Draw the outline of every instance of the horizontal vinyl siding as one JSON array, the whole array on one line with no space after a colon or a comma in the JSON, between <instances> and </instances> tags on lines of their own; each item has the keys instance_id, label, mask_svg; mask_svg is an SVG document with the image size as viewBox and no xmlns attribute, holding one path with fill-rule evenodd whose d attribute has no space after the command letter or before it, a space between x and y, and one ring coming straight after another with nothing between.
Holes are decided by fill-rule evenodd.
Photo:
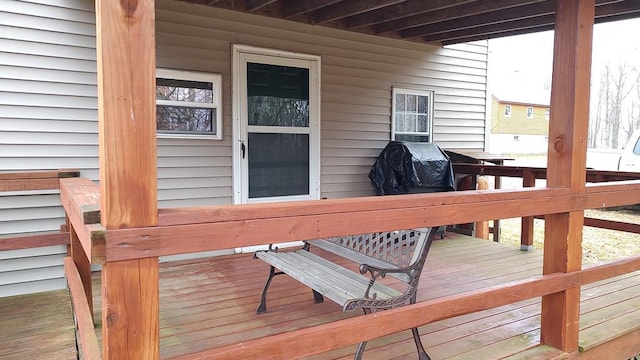
<instances>
[{"instance_id":1,"label":"horizontal vinyl siding","mask_svg":"<svg viewBox=\"0 0 640 360\"><path fill-rule=\"evenodd\" d=\"M79 168L84 176L97 179L97 112L96 89L95 17L92 3L80 0L53 0L31 1L3 0L0 4L0 171ZM66 254L66 245L0 252L0 297L63 288L66 284L63 272L63 258ZM42 194L13 192L0 194L0 235L59 230L64 221L64 214L57 191L42 191Z\"/></svg>"},{"instance_id":2,"label":"horizontal vinyl siding","mask_svg":"<svg viewBox=\"0 0 640 360\"><path fill-rule=\"evenodd\" d=\"M224 140L215 144L227 148L231 155L231 50L233 43L317 55L321 56L321 196L330 198L373 195L374 190L367 177L370 168L378 154L390 140L391 87L396 86L431 90L435 92L434 140L443 148L484 149L484 137L486 100L486 67L487 53L486 42L456 45L444 48L370 36L238 13L187 3L159 0L157 4L157 18L158 66L223 74L224 102L223 114L224 128Z\"/></svg>"},{"instance_id":3,"label":"horizontal vinyl siding","mask_svg":"<svg viewBox=\"0 0 640 360\"><path fill-rule=\"evenodd\" d=\"M322 196L331 198L373 195L374 191L367 177L371 165L390 137L391 86L398 86L435 91L434 139L443 147L484 149L484 121L486 70L486 43L466 44L443 48L311 26L169 0L158 0L156 6L157 66L161 67L218 73L223 75L223 140L158 138L159 207L170 207L227 204L232 203L232 144L231 49L234 43L319 55L321 59L321 184ZM0 170L31 170L61 168L79 168L83 177L98 180L98 170L95 29L94 3L86 0L3 0L0 4ZM0 295L63 287L62 266L64 246L0 253ZM10 193L0 196L0 234L56 230L64 221L57 194L23 196Z\"/></svg>"}]
</instances>

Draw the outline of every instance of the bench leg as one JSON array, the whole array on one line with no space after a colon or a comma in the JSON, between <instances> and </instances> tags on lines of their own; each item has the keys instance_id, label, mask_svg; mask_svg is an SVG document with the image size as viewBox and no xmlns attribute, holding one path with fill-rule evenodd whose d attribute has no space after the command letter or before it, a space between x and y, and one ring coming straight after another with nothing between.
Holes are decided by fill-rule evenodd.
<instances>
[{"instance_id":1,"label":"bench leg","mask_svg":"<svg viewBox=\"0 0 640 360\"><path fill-rule=\"evenodd\" d=\"M411 328L412 331L418 354L419 358L419 360L430 360L430 358L424 349L423 345L422 345L419 333L418 328Z\"/></svg>"},{"instance_id":2,"label":"bench leg","mask_svg":"<svg viewBox=\"0 0 640 360\"><path fill-rule=\"evenodd\" d=\"M430 358L424 349L420 336L419 331L417 327L411 329L416 347L417 349L419 360L430 360ZM416 302L416 295L418 295L414 293L414 294L410 300L410 304L415 304Z\"/></svg>"},{"instance_id":3,"label":"bench leg","mask_svg":"<svg viewBox=\"0 0 640 360\"><path fill-rule=\"evenodd\" d=\"M360 360L365 350L365 348L367 344L366 340L365 342L361 342L358 346L356 351L354 355L354 360Z\"/></svg>"},{"instance_id":4,"label":"bench leg","mask_svg":"<svg viewBox=\"0 0 640 360\"><path fill-rule=\"evenodd\" d=\"M282 272L276 272L274 266L270 266L270 270L268 278L264 286L262 294L260 303L256 311L258 315L259 314L265 313L267 311L266 306L266 298L268 289L272 280L274 276L282 274L285 274Z\"/></svg>"}]
</instances>

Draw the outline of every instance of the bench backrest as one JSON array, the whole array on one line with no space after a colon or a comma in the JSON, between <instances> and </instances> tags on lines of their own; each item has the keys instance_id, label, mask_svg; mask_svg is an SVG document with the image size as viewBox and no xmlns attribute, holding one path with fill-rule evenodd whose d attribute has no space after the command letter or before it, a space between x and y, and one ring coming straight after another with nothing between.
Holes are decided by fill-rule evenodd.
<instances>
[{"instance_id":1,"label":"bench backrest","mask_svg":"<svg viewBox=\"0 0 640 360\"><path fill-rule=\"evenodd\" d=\"M424 228L419 230L403 230L344 236L324 239L319 241L311 241L312 244L362 264L366 264L380 267L406 269L414 266L419 273L422 269L431 244L435 234L435 228ZM405 274L395 274L394 276L403 281L408 282L413 278Z\"/></svg>"}]
</instances>

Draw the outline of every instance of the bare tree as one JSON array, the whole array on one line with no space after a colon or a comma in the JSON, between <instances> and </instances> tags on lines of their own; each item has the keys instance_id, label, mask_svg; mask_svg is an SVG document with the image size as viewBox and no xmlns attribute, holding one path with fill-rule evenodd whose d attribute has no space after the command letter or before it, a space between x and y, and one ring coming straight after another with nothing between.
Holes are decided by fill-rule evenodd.
<instances>
[{"instance_id":1,"label":"bare tree","mask_svg":"<svg viewBox=\"0 0 640 360\"><path fill-rule=\"evenodd\" d=\"M592 111L592 121L589 127L589 146L596 148L602 147L613 149L618 149L638 126L638 122L633 121L634 113L627 99L632 92L637 91L638 73L635 68L625 63L619 63L614 70L610 64L606 64L600 75L600 81L597 89L598 93L595 111Z\"/></svg>"},{"instance_id":2,"label":"bare tree","mask_svg":"<svg viewBox=\"0 0 640 360\"><path fill-rule=\"evenodd\" d=\"M622 123L622 127L624 134L624 140L629 139L635 130L640 129L640 72L638 69L634 69L635 75L634 83L632 85L631 90L633 93L633 97L627 111L627 115L624 122Z\"/></svg>"}]
</instances>

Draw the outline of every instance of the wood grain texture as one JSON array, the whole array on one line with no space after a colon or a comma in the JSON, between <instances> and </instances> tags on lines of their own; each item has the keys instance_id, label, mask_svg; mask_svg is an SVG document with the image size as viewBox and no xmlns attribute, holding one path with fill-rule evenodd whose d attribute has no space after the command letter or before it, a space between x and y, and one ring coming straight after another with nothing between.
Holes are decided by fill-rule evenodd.
<instances>
[{"instance_id":1,"label":"wood grain texture","mask_svg":"<svg viewBox=\"0 0 640 360\"><path fill-rule=\"evenodd\" d=\"M102 274L102 296L103 352L105 359L157 359L159 355L159 330L158 261L156 257L147 259L133 260L118 262L108 262L103 265Z\"/></svg>"},{"instance_id":2,"label":"wood grain texture","mask_svg":"<svg viewBox=\"0 0 640 360\"><path fill-rule=\"evenodd\" d=\"M518 190L496 190L381 197L278 204L256 204L244 206L234 206L176 209L164 213L163 222L171 224L188 223L181 225L148 227L132 229L110 230L107 237L107 259L120 260L240 247L380 231L437 226L454 223L462 223L493 219L527 216L545 213L553 213L611 206L617 203L628 203L630 199L640 199L640 183L632 181L617 184L597 185L588 187L584 194L571 194L568 189L533 188ZM203 223L190 223L195 220Z\"/></svg>"},{"instance_id":3,"label":"wood grain texture","mask_svg":"<svg viewBox=\"0 0 640 360\"><path fill-rule=\"evenodd\" d=\"M91 264L73 227L68 219L67 219L70 237L69 236L71 258L74 264L75 270L77 272L81 282L85 296L89 301L88 303L89 313L93 322L93 296L91 276Z\"/></svg>"},{"instance_id":4,"label":"wood grain texture","mask_svg":"<svg viewBox=\"0 0 640 360\"><path fill-rule=\"evenodd\" d=\"M100 263L104 262L105 235L106 233L104 227L99 223L100 219L100 210L99 206L100 196L98 185L86 178L60 179L60 198L70 223L73 227L85 253L87 258L93 263Z\"/></svg>"},{"instance_id":5,"label":"wood grain texture","mask_svg":"<svg viewBox=\"0 0 640 360\"><path fill-rule=\"evenodd\" d=\"M308 288L287 277L279 277L273 282L269 313L258 316L255 311L269 266L247 254L226 256L160 264L160 311L161 359L180 357L189 358L189 354L240 343L275 334L289 332L359 315L342 313L338 306L329 301L316 305ZM539 344L540 318L540 299L534 298L528 300L434 322L421 327L422 340L433 359L537 359L567 359L567 354ZM447 233L445 239L434 241L418 291L418 301L423 302L529 278L541 272L542 255L539 251L523 252L514 247ZM580 343L585 352L571 354L572 359L625 359L638 350L640 287L638 271L582 286L581 306ZM43 334L48 331L60 333L73 328L68 292L62 291L0 299L0 312L4 318L0 325L0 351L27 344L11 355L2 355L3 359L57 359L56 355L66 351L75 360L75 344L62 342L53 347ZM370 360L406 359L415 357L415 348L409 330L371 340L364 357ZM355 346L349 345L311 356L307 360L352 359ZM94 273L95 302L100 305L101 296L100 273ZM590 267L581 274L583 284L592 280ZM335 258L335 263L356 270L357 265ZM395 287L398 280L384 279L389 286ZM101 318L99 305L96 309L96 319ZM48 340L61 338L49 334ZM624 272L636 270L629 266Z\"/></svg>"},{"instance_id":6,"label":"wood grain texture","mask_svg":"<svg viewBox=\"0 0 640 360\"><path fill-rule=\"evenodd\" d=\"M157 215L157 174L155 102L155 4L153 0L125 0L119 1L96 1L98 86L99 150L100 160L100 208L102 212L102 222L106 229L152 225Z\"/></svg>"},{"instance_id":7,"label":"wood grain texture","mask_svg":"<svg viewBox=\"0 0 640 360\"><path fill-rule=\"evenodd\" d=\"M151 0L124 0L120 1L98 0L96 4L96 25L98 84L98 102L101 224L107 229L117 229L157 225L157 164L155 105L155 2ZM155 359L159 358L158 275L158 258L147 259L103 264L102 283L103 354L106 359Z\"/></svg>"},{"instance_id":8,"label":"wood grain texture","mask_svg":"<svg viewBox=\"0 0 640 360\"><path fill-rule=\"evenodd\" d=\"M21 360L26 359L49 360L77 360L76 342L71 303L68 290L57 290L32 294L4 297L0 297L0 313L2 317L0 324L0 357L4 360Z\"/></svg>"},{"instance_id":9,"label":"wood grain texture","mask_svg":"<svg viewBox=\"0 0 640 360\"><path fill-rule=\"evenodd\" d=\"M4 171L0 172L0 192L5 191L17 191L40 190L44 190L59 189L59 179L64 178L81 176L79 170L69 169L64 170L47 170L22 172Z\"/></svg>"},{"instance_id":10,"label":"wood grain texture","mask_svg":"<svg viewBox=\"0 0 640 360\"><path fill-rule=\"evenodd\" d=\"M527 248L532 248L534 239L534 217L529 216L521 218L521 249ZM530 170L523 170L522 179L523 177L523 187L534 187L536 178L534 171Z\"/></svg>"},{"instance_id":11,"label":"wood grain texture","mask_svg":"<svg viewBox=\"0 0 640 360\"><path fill-rule=\"evenodd\" d=\"M588 128L593 27L595 15L595 0L568 0L557 2L554 44L554 55L550 113L547 183L549 187L567 187L577 194L585 192L587 136ZM580 210L563 213L547 215L545 223L544 260L543 273L571 272L581 270L582 252L581 243L584 212ZM543 297L542 304L541 342L568 352L576 351L578 345L578 331L580 294L579 287Z\"/></svg>"},{"instance_id":12,"label":"wood grain texture","mask_svg":"<svg viewBox=\"0 0 640 360\"><path fill-rule=\"evenodd\" d=\"M87 297L84 282L81 275L72 258L66 257L64 260L65 273L69 286L79 337L79 343L82 348L83 359L90 360L101 360L102 356L94 328L93 315L93 308L90 304L93 302L93 297ZM89 278L89 285L91 285L91 278Z\"/></svg>"},{"instance_id":13,"label":"wood grain texture","mask_svg":"<svg viewBox=\"0 0 640 360\"><path fill-rule=\"evenodd\" d=\"M60 245L69 245L69 232L37 232L35 233L16 234L6 235L0 235L0 251L5 251L40 247Z\"/></svg>"}]
</instances>

